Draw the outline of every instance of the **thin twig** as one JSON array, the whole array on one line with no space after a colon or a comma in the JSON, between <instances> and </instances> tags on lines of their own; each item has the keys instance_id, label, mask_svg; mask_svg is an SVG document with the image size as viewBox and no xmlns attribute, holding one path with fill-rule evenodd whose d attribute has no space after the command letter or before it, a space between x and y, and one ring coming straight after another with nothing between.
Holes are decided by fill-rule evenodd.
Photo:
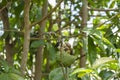
<instances>
[{"instance_id":1,"label":"thin twig","mask_svg":"<svg viewBox=\"0 0 120 80\"><path fill-rule=\"evenodd\" d=\"M42 19L31 24L30 27L31 28L37 24L39 23L39 24L49 17L57 8L61 3L63 0L60 0L56 6L44 17Z\"/></svg>"},{"instance_id":2,"label":"thin twig","mask_svg":"<svg viewBox=\"0 0 120 80\"><path fill-rule=\"evenodd\" d=\"M106 21L96 26L99 27L110 21L116 17L116 16L120 14L120 12L118 12L118 13L110 18Z\"/></svg>"},{"instance_id":3,"label":"thin twig","mask_svg":"<svg viewBox=\"0 0 120 80\"><path fill-rule=\"evenodd\" d=\"M64 65L61 63L60 63L63 74L63 75L65 79L66 80L67 80L67 77L64 69Z\"/></svg>"},{"instance_id":4,"label":"thin twig","mask_svg":"<svg viewBox=\"0 0 120 80\"><path fill-rule=\"evenodd\" d=\"M0 31L7 32L13 32L24 33L23 31L13 30L9 29L11 30L5 29L0 29Z\"/></svg>"},{"instance_id":5,"label":"thin twig","mask_svg":"<svg viewBox=\"0 0 120 80\"><path fill-rule=\"evenodd\" d=\"M118 11L120 9L102 9L92 8L88 8L89 11Z\"/></svg>"}]
</instances>

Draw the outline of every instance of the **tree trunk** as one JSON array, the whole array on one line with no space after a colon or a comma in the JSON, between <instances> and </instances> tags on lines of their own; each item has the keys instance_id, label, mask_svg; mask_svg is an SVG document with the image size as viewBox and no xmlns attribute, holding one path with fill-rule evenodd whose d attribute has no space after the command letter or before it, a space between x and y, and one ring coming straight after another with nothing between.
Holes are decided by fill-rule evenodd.
<instances>
[{"instance_id":1,"label":"tree trunk","mask_svg":"<svg viewBox=\"0 0 120 80\"><path fill-rule=\"evenodd\" d=\"M40 46L38 49L37 53L35 59L36 57L35 68L35 80L41 80L42 78L42 63L44 48L44 46ZM45 31L46 21L45 19L44 21L39 24L40 26L39 34L40 36L40 40L43 40L44 39L44 35L43 35ZM47 14L48 2L49 1L45 0L43 4L42 15L42 17L45 17Z\"/></svg>"},{"instance_id":2,"label":"tree trunk","mask_svg":"<svg viewBox=\"0 0 120 80\"><path fill-rule=\"evenodd\" d=\"M14 45L12 42L10 44L10 39L11 39L9 34L6 32L4 33L8 35L7 36L5 39L5 43L6 57L6 62L7 60L8 64L13 65L13 57L14 53L13 49ZM9 22L8 14L8 10L9 9L5 8L1 11L0 15L3 22L4 30L9 30L10 25Z\"/></svg>"},{"instance_id":3,"label":"tree trunk","mask_svg":"<svg viewBox=\"0 0 120 80\"><path fill-rule=\"evenodd\" d=\"M81 28L81 32L85 26L86 27L87 27L88 13L88 8L87 10L88 2L87 0L82 0L83 2L81 15L82 19ZM86 65L86 55L84 50L83 49L82 47L80 50L80 57L81 55L80 62L80 67L85 67ZM83 39L87 36L86 35L82 37L84 38ZM84 34L84 33L83 32L83 34Z\"/></svg>"},{"instance_id":4,"label":"tree trunk","mask_svg":"<svg viewBox=\"0 0 120 80\"><path fill-rule=\"evenodd\" d=\"M24 8L24 41L23 48L23 52L21 56L21 71L23 75L25 75L25 71L27 64L28 54L29 50L30 38L30 27L29 14L30 4L30 0L24 0L25 3Z\"/></svg>"}]
</instances>

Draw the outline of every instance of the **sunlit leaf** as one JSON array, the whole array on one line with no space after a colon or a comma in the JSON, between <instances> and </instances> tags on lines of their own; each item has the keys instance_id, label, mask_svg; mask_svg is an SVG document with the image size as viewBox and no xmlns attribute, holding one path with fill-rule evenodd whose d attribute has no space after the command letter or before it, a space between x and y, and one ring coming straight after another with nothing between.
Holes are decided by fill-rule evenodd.
<instances>
[{"instance_id":1,"label":"sunlit leaf","mask_svg":"<svg viewBox=\"0 0 120 80\"><path fill-rule=\"evenodd\" d=\"M54 31L55 31L59 29L57 25L55 24L54 23L53 27L52 27Z\"/></svg>"},{"instance_id":2,"label":"sunlit leaf","mask_svg":"<svg viewBox=\"0 0 120 80\"><path fill-rule=\"evenodd\" d=\"M67 31L63 31L63 34L62 32L63 36L69 36L69 32L66 30Z\"/></svg>"},{"instance_id":3,"label":"sunlit leaf","mask_svg":"<svg viewBox=\"0 0 120 80\"><path fill-rule=\"evenodd\" d=\"M113 44L107 39L104 37L102 39L104 42L106 44L113 48L114 48Z\"/></svg>"},{"instance_id":4,"label":"sunlit leaf","mask_svg":"<svg viewBox=\"0 0 120 80\"><path fill-rule=\"evenodd\" d=\"M100 66L101 66L106 63L116 62L116 60L112 58L107 57L103 57L98 59L97 59L92 66L94 67L92 68L96 68Z\"/></svg>"},{"instance_id":5,"label":"sunlit leaf","mask_svg":"<svg viewBox=\"0 0 120 80\"><path fill-rule=\"evenodd\" d=\"M118 14L117 16L119 19L120 15L120 14Z\"/></svg>"},{"instance_id":6,"label":"sunlit leaf","mask_svg":"<svg viewBox=\"0 0 120 80\"><path fill-rule=\"evenodd\" d=\"M115 2L117 1L112 1L109 7L109 8L113 8L115 6Z\"/></svg>"},{"instance_id":7,"label":"sunlit leaf","mask_svg":"<svg viewBox=\"0 0 120 80\"><path fill-rule=\"evenodd\" d=\"M99 32L102 31L106 31L109 27L109 25L107 26L108 25L103 25L101 26L97 28L96 28Z\"/></svg>"},{"instance_id":8,"label":"sunlit leaf","mask_svg":"<svg viewBox=\"0 0 120 80\"><path fill-rule=\"evenodd\" d=\"M109 67L110 70L117 70L119 68L119 64L116 60L116 62L112 62L105 66Z\"/></svg>"},{"instance_id":9,"label":"sunlit leaf","mask_svg":"<svg viewBox=\"0 0 120 80\"><path fill-rule=\"evenodd\" d=\"M92 72L94 71L92 69L88 69L80 68L75 70L73 71L75 72L71 72L73 73L69 76L75 75L73 74L78 74L78 77L83 77L83 76Z\"/></svg>"},{"instance_id":10,"label":"sunlit leaf","mask_svg":"<svg viewBox=\"0 0 120 80\"><path fill-rule=\"evenodd\" d=\"M115 52L119 52L120 54L120 49L116 49Z\"/></svg>"}]
</instances>

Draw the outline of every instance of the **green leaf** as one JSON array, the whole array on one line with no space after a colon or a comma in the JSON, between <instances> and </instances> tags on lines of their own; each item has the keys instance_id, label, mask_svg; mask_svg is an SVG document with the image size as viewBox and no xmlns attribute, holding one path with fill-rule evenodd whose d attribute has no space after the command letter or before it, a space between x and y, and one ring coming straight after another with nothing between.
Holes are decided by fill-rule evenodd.
<instances>
[{"instance_id":1,"label":"green leaf","mask_svg":"<svg viewBox=\"0 0 120 80\"><path fill-rule=\"evenodd\" d=\"M1 39L0 41L0 52L2 52L4 47L4 45L3 47L4 43Z\"/></svg>"},{"instance_id":2,"label":"green leaf","mask_svg":"<svg viewBox=\"0 0 120 80\"><path fill-rule=\"evenodd\" d=\"M118 8L120 9L120 1L118 0L117 3Z\"/></svg>"},{"instance_id":3,"label":"green leaf","mask_svg":"<svg viewBox=\"0 0 120 80\"><path fill-rule=\"evenodd\" d=\"M52 28L55 32L56 31L59 29L57 25L55 23Z\"/></svg>"},{"instance_id":4,"label":"green leaf","mask_svg":"<svg viewBox=\"0 0 120 80\"><path fill-rule=\"evenodd\" d=\"M92 69L88 69L80 68L75 70L74 71L72 74L69 75L71 76L75 74L79 74L78 75L79 78L85 76L85 75L90 73L94 71Z\"/></svg>"},{"instance_id":5,"label":"green leaf","mask_svg":"<svg viewBox=\"0 0 120 80\"><path fill-rule=\"evenodd\" d=\"M46 55L49 55L50 59L55 59L55 55L56 53L55 49L51 43L46 43L47 49L47 51L50 53Z\"/></svg>"},{"instance_id":6,"label":"green leaf","mask_svg":"<svg viewBox=\"0 0 120 80\"><path fill-rule=\"evenodd\" d=\"M115 53L116 52L120 53L120 49L115 49Z\"/></svg>"},{"instance_id":7,"label":"green leaf","mask_svg":"<svg viewBox=\"0 0 120 80\"><path fill-rule=\"evenodd\" d=\"M6 0L2 0L2 2L0 4L0 8L6 5L7 3L7 1Z\"/></svg>"},{"instance_id":8,"label":"green leaf","mask_svg":"<svg viewBox=\"0 0 120 80\"><path fill-rule=\"evenodd\" d=\"M99 75L102 79L103 80L109 80L109 79L114 73L112 71L102 70L99 74Z\"/></svg>"},{"instance_id":9,"label":"green leaf","mask_svg":"<svg viewBox=\"0 0 120 80\"><path fill-rule=\"evenodd\" d=\"M69 68L59 67L54 69L50 72L49 76L49 80L66 80L64 75L68 76L67 77L67 80L76 80L76 76L69 76L72 72L73 71ZM63 70L64 72L66 74L63 74ZM67 69L67 73L66 71Z\"/></svg>"},{"instance_id":10,"label":"green leaf","mask_svg":"<svg viewBox=\"0 0 120 80\"><path fill-rule=\"evenodd\" d=\"M116 1L112 1L109 7L109 8L113 8L115 5Z\"/></svg>"},{"instance_id":11,"label":"green leaf","mask_svg":"<svg viewBox=\"0 0 120 80\"><path fill-rule=\"evenodd\" d=\"M62 34L64 35L62 36L69 36L69 32L66 30L65 31L64 30Z\"/></svg>"},{"instance_id":12,"label":"green leaf","mask_svg":"<svg viewBox=\"0 0 120 80\"><path fill-rule=\"evenodd\" d=\"M98 35L100 35L100 31L104 31L104 32L110 27L106 25L103 25L101 26L97 28L96 27L97 31L99 31Z\"/></svg>"},{"instance_id":13,"label":"green leaf","mask_svg":"<svg viewBox=\"0 0 120 80\"><path fill-rule=\"evenodd\" d=\"M50 72L49 76L49 80L65 80L63 76L62 68L60 67L61 68L56 68Z\"/></svg>"},{"instance_id":14,"label":"green leaf","mask_svg":"<svg viewBox=\"0 0 120 80\"><path fill-rule=\"evenodd\" d=\"M119 68L119 64L116 60L116 62L113 62L106 65L107 66L108 66L110 70L115 70L116 72Z\"/></svg>"},{"instance_id":15,"label":"green leaf","mask_svg":"<svg viewBox=\"0 0 120 80\"><path fill-rule=\"evenodd\" d=\"M11 80L9 74L5 73L1 73L3 74L0 74L0 80Z\"/></svg>"},{"instance_id":16,"label":"green leaf","mask_svg":"<svg viewBox=\"0 0 120 80\"><path fill-rule=\"evenodd\" d=\"M79 29L77 27L74 32L74 34L78 34L79 33Z\"/></svg>"},{"instance_id":17,"label":"green leaf","mask_svg":"<svg viewBox=\"0 0 120 80\"><path fill-rule=\"evenodd\" d=\"M37 41L33 41L31 44L31 48L38 48L40 46L45 45L45 41L43 40L39 40Z\"/></svg>"},{"instance_id":18,"label":"green leaf","mask_svg":"<svg viewBox=\"0 0 120 80\"><path fill-rule=\"evenodd\" d=\"M21 75L21 72L13 67L14 66L10 66L9 73L13 73L17 75Z\"/></svg>"},{"instance_id":19,"label":"green leaf","mask_svg":"<svg viewBox=\"0 0 120 80\"><path fill-rule=\"evenodd\" d=\"M113 44L107 39L104 37L102 39L104 43L108 46L108 45L113 48L114 48Z\"/></svg>"},{"instance_id":20,"label":"green leaf","mask_svg":"<svg viewBox=\"0 0 120 80\"><path fill-rule=\"evenodd\" d=\"M112 58L107 57L104 57L97 59L92 66L94 67L92 68L96 68L103 65L107 63L116 62L116 60Z\"/></svg>"},{"instance_id":21,"label":"green leaf","mask_svg":"<svg viewBox=\"0 0 120 80\"><path fill-rule=\"evenodd\" d=\"M13 67L14 66L10 66L6 61L2 60L0 60L0 66L2 66L3 70L2 72L9 73L13 73L19 75L21 75L21 72Z\"/></svg>"},{"instance_id":22,"label":"green leaf","mask_svg":"<svg viewBox=\"0 0 120 80\"><path fill-rule=\"evenodd\" d=\"M9 72L10 67L9 66L6 61L2 60L0 60L0 66L2 66L3 67L5 72Z\"/></svg>"},{"instance_id":23,"label":"green leaf","mask_svg":"<svg viewBox=\"0 0 120 80\"><path fill-rule=\"evenodd\" d=\"M24 1L21 1L19 5L14 8L15 12L16 18L19 18L21 13L23 9L24 3Z\"/></svg>"},{"instance_id":24,"label":"green leaf","mask_svg":"<svg viewBox=\"0 0 120 80\"><path fill-rule=\"evenodd\" d=\"M93 37L88 36L88 58L91 64L92 65L96 59L97 55L96 56L97 52L96 47L92 38Z\"/></svg>"},{"instance_id":25,"label":"green leaf","mask_svg":"<svg viewBox=\"0 0 120 80\"><path fill-rule=\"evenodd\" d=\"M92 6L96 6L93 0L88 0L88 1Z\"/></svg>"},{"instance_id":26,"label":"green leaf","mask_svg":"<svg viewBox=\"0 0 120 80\"><path fill-rule=\"evenodd\" d=\"M106 12L106 15L110 18L111 17L110 12Z\"/></svg>"},{"instance_id":27,"label":"green leaf","mask_svg":"<svg viewBox=\"0 0 120 80\"><path fill-rule=\"evenodd\" d=\"M26 80L24 78L16 74L12 73L3 73L1 74L0 75L0 80Z\"/></svg>"},{"instance_id":28,"label":"green leaf","mask_svg":"<svg viewBox=\"0 0 120 80\"><path fill-rule=\"evenodd\" d=\"M11 80L26 80L24 78L18 75L13 73L9 73L9 75L11 78Z\"/></svg>"},{"instance_id":29,"label":"green leaf","mask_svg":"<svg viewBox=\"0 0 120 80\"><path fill-rule=\"evenodd\" d=\"M96 35L92 35L93 40L97 43L99 48L104 52L105 52L105 50L103 42L101 39L101 37L99 37Z\"/></svg>"}]
</instances>

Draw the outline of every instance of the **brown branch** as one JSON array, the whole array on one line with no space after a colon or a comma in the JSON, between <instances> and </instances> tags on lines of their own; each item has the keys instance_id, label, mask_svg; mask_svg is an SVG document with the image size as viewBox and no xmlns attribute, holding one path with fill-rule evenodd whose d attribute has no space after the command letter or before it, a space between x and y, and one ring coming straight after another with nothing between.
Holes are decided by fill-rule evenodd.
<instances>
[{"instance_id":1,"label":"brown branch","mask_svg":"<svg viewBox=\"0 0 120 80\"><path fill-rule=\"evenodd\" d=\"M75 38L79 36L79 38L83 38L81 37L85 36L85 33L79 33L77 34L73 34L70 36L62 36L61 39L66 39L75 37L73 38ZM48 40L48 41L51 40L49 41L56 39L58 39L56 35L56 38L52 39L50 37L46 37L43 39L40 40ZM41 39L38 37L31 37L30 40L39 40ZM55 32L47 32L48 36L51 36L50 33L53 33L53 35L57 33ZM45 35L47 33L42 34Z\"/></svg>"},{"instance_id":2,"label":"brown branch","mask_svg":"<svg viewBox=\"0 0 120 80\"><path fill-rule=\"evenodd\" d=\"M63 0L60 0L56 6L44 17L40 20L35 22L30 25L30 28L32 28L32 26L36 26L34 25L39 24L48 18L57 8L58 6L59 8L59 6Z\"/></svg>"},{"instance_id":3,"label":"brown branch","mask_svg":"<svg viewBox=\"0 0 120 80\"><path fill-rule=\"evenodd\" d=\"M23 75L24 77L26 73L25 74L26 70L27 62L29 49L30 39L30 25L29 16L30 4L31 0L24 0L25 3L24 8L24 38L23 49L23 53L21 55L21 64L20 62L21 66L20 68Z\"/></svg>"},{"instance_id":4,"label":"brown branch","mask_svg":"<svg viewBox=\"0 0 120 80\"><path fill-rule=\"evenodd\" d=\"M91 17L106 17L106 15L88 15Z\"/></svg>"},{"instance_id":5,"label":"brown branch","mask_svg":"<svg viewBox=\"0 0 120 80\"><path fill-rule=\"evenodd\" d=\"M14 32L23 33L23 31L13 30L9 29L11 30L3 29L5 30L1 29L0 28L1 31L6 32Z\"/></svg>"},{"instance_id":6,"label":"brown branch","mask_svg":"<svg viewBox=\"0 0 120 80\"><path fill-rule=\"evenodd\" d=\"M11 39L10 35L7 35L5 38L5 43L6 57L6 61L11 65L13 65L13 56L14 54L13 55L14 51L13 48L14 46L12 42L10 43L9 43ZM8 30L9 28L10 30L10 24L8 14L8 9L6 7L0 12L0 16L3 23L4 29Z\"/></svg>"},{"instance_id":7,"label":"brown branch","mask_svg":"<svg viewBox=\"0 0 120 80\"><path fill-rule=\"evenodd\" d=\"M44 49L44 45L41 46L37 48L37 52L35 56L35 75L34 80L42 80L42 71L43 57ZM43 38L44 40L44 35L40 35L43 34L45 31L46 23L46 19L45 19L40 23L41 22L37 23L40 24L38 25L42 27L39 28L39 35L41 36L39 36L41 41ZM47 15L48 11L48 0L44 0L42 7L42 16L43 18Z\"/></svg>"},{"instance_id":8,"label":"brown branch","mask_svg":"<svg viewBox=\"0 0 120 80\"><path fill-rule=\"evenodd\" d=\"M7 4L0 9L0 12L4 10L4 9L9 7L11 4L11 2L8 2Z\"/></svg>"},{"instance_id":9,"label":"brown branch","mask_svg":"<svg viewBox=\"0 0 120 80\"><path fill-rule=\"evenodd\" d=\"M55 33L59 32L59 30L63 30L63 29L66 29L70 27L68 26L70 23L74 23L74 21L70 21L70 22L68 22L66 25L63 26L62 28L56 31L55 31ZM115 18L116 16L119 15L120 13L117 14L110 18L108 21L106 21L100 24L98 24L98 27L104 25L105 23L113 19L113 18ZM33 40L35 39L35 40L39 40L39 38L32 38ZM79 34L78 35L74 35L72 37L77 37ZM89 25L92 25L93 23L89 23ZM87 24L86 22L85 24ZM46 34L44 33L44 34ZM66 26L67 26L67 27Z\"/></svg>"},{"instance_id":10,"label":"brown branch","mask_svg":"<svg viewBox=\"0 0 120 80\"><path fill-rule=\"evenodd\" d=\"M88 9L87 8L88 4L88 0L83 0L82 3L83 1L81 16L82 14L81 18L82 18L80 31L81 31L86 27L87 27L88 15ZM79 66L82 67L86 67L86 56L85 56L79 59ZM80 56L86 55L85 54L85 52L82 46L80 49ZM86 33L82 38L82 41L85 37L86 39ZM85 34L83 32L80 33L83 34L81 33Z\"/></svg>"},{"instance_id":11,"label":"brown branch","mask_svg":"<svg viewBox=\"0 0 120 80\"><path fill-rule=\"evenodd\" d=\"M92 8L88 8L89 11L118 11L120 9L102 9Z\"/></svg>"}]
</instances>

